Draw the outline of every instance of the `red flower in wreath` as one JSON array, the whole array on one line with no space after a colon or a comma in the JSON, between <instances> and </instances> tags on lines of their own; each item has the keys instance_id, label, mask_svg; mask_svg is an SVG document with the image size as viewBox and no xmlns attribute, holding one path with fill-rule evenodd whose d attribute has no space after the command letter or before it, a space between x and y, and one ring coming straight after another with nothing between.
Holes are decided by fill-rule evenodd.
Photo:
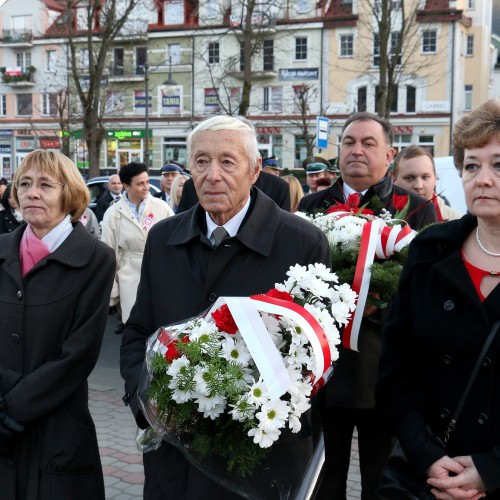
<instances>
[{"instance_id":1,"label":"red flower in wreath","mask_svg":"<svg viewBox=\"0 0 500 500\"><path fill-rule=\"evenodd\" d=\"M395 210L400 211L404 209L408 203L408 196L406 195L400 195L394 194L393 196L392 203L395 209Z\"/></svg>"},{"instance_id":2,"label":"red flower in wreath","mask_svg":"<svg viewBox=\"0 0 500 500\"><path fill-rule=\"evenodd\" d=\"M235 322L227 305L225 303L224 305L211 314L214 319L217 328L222 331L232 335L237 332L238 328Z\"/></svg>"},{"instance_id":3,"label":"red flower in wreath","mask_svg":"<svg viewBox=\"0 0 500 500\"><path fill-rule=\"evenodd\" d=\"M280 291L275 288L274 288L270 290L264 295L274 298L292 302L294 301L293 296L288 293L289 292Z\"/></svg>"}]
</instances>

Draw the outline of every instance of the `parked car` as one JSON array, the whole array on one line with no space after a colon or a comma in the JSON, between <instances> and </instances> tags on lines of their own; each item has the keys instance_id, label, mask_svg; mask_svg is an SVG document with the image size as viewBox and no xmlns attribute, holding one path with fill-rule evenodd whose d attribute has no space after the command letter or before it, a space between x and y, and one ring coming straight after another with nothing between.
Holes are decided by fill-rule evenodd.
<instances>
[{"instance_id":1,"label":"parked car","mask_svg":"<svg viewBox=\"0 0 500 500\"><path fill-rule=\"evenodd\" d=\"M86 183L90 193L90 202L89 206L94 212L97 202L98 198L105 192L106 188L109 178L109 176L101 176L88 179ZM150 176L150 190L151 194L154 194L160 192L160 176Z\"/></svg>"}]
</instances>

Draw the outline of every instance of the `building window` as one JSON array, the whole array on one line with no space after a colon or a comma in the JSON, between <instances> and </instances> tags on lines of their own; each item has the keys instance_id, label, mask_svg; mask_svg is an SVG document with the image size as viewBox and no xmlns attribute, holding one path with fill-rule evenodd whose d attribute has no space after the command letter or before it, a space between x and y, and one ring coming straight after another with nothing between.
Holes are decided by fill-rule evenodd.
<instances>
[{"instance_id":1,"label":"building window","mask_svg":"<svg viewBox=\"0 0 500 500\"><path fill-rule=\"evenodd\" d=\"M168 47L168 58L169 64L176 65L182 64L181 63L180 48L180 44L169 44Z\"/></svg>"},{"instance_id":2,"label":"building window","mask_svg":"<svg viewBox=\"0 0 500 500\"><path fill-rule=\"evenodd\" d=\"M466 42L466 56L473 56L474 54L474 35L470 34L472 35L467 35Z\"/></svg>"},{"instance_id":3,"label":"building window","mask_svg":"<svg viewBox=\"0 0 500 500\"><path fill-rule=\"evenodd\" d=\"M138 75L143 75L145 71L145 66L147 63L147 51L146 47L140 46L142 47L136 47L135 49L136 65L136 69L135 74Z\"/></svg>"},{"instance_id":4,"label":"building window","mask_svg":"<svg viewBox=\"0 0 500 500\"><path fill-rule=\"evenodd\" d=\"M306 142L306 138L303 136L295 136L295 140L294 165L295 168L301 167L303 161L308 155Z\"/></svg>"},{"instance_id":5,"label":"building window","mask_svg":"<svg viewBox=\"0 0 500 500\"><path fill-rule=\"evenodd\" d=\"M113 69L112 74L115 76L122 76L124 73L124 49L122 48L114 48L113 51Z\"/></svg>"},{"instance_id":6,"label":"building window","mask_svg":"<svg viewBox=\"0 0 500 500\"><path fill-rule=\"evenodd\" d=\"M22 68L23 71L27 71L27 68L31 66L31 52L20 52L16 53L16 60L17 66Z\"/></svg>"},{"instance_id":7,"label":"building window","mask_svg":"<svg viewBox=\"0 0 500 500\"><path fill-rule=\"evenodd\" d=\"M393 98L391 103L390 112L395 113L398 111L398 89L396 86L393 93ZM379 90L378 84L375 88L375 92L376 102L377 98ZM378 103L377 101L376 104L376 109L378 109Z\"/></svg>"},{"instance_id":8,"label":"building window","mask_svg":"<svg viewBox=\"0 0 500 500\"><path fill-rule=\"evenodd\" d=\"M345 35L341 35L340 38L340 57L352 57L353 55L353 44L354 36L351 34L347 34Z\"/></svg>"},{"instance_id":9,"label":"building window","mask_svg":"<svg viewBox=\"0 0 500 500\"><path fill-rule=\"evenodd\" d=\"M204 88L204 96L205 100L204 104L205 112L209 114L219 112L220 106L218 94L218 90L215 88Z\"/></svg>"},{"instance_id":10,"label":"building window","mask_svg":"<svg viewBox=\"0 0 500 500\"><path fill-rule=\"evenodd\" d=\"M209 64L217 64L220 62L219 55L219 42L210 42L208 45L208 60Z\"/></svg>"},{"instance_id":11,"label":"building window","mask_svg":"<svg viewBox=\"0 0 500 500\"><path fill-rule=\"evenodd\" d=\"M0 116L6 116L6 95L0 95Z\"/></svg>"},{"instance_id":12,"label":"building window","mask_svg":"<svg viewBox=\"0 0 500 500\"><path fill-rule=\"evenodd\" d=\"M263 71L274 71L274 40L264 40L263 45Z\"/></svg>"},{"instance_id":13,"label":"building window","mask_svg":"<svg viewBox=\"0 0 500 500\"><path fill-rule=\"evenodd\" d=\"M164 3L164 25L176 25L184 23L184 0L166 0Z\"/></svg>"},{"instance_id":14,"label":"building window","mask_svg":"<svg viewBox=\"0 0 500 500\"><path fill-rule=\"evenodd\" d=\"M46 53L46 71L49 72L55 72L56 70L56 51L54 50L47 50Z\"/></svg>"},{"instance_id":15,"label":"building window","mask_svg":"<svg viewBox=\"0 0 500 500\"><path fill-rule=\"evenodd\" d=\"M298 37L296 38L295 39L295 60L306 60L307 58L307 38L305 37Z\"/></svg>"},{"instance_id":16,"label":"building window","mask_svg":"<svg viewBox=\"0 0 500 500\"><path fill-rule=\"evenodd\" d=\"M88 69L89 67L89 50L87 49L81 49L80 52L80 68L83 69Z\"/></svg>"},{"instance_id":17,"label":"building window","mask_svg":"<svg viewBox=\"0 0 500 500\"><path fill-rule=\"evenodd\" d=\"M263 87L263 111L267 112L282 113L283 92L282 87Z\"/></svg>"},{"instance_id":18,"label":"building window","mask_svg":"<svg viewBox=\"0 0 500 500\"><path fill-rule=\"evenodd\" d=\"M42 114L48 116L55 116L57 113L57 94L44 93L46 94L42 94Z\"/></svg>"},{"instance_id":19,"label":"building window","mask_svg":"<svg viewBox=\"0 0 500 500\"><path fill-rule=\"evenodd\" d=\"M22 116L32 116L32 94L17 94L17 115Z\"/></svg>"},{"instance_id":20,"label":"building window","mask_svg":"<svg viewBox=\"0 0 500 500\"><path fill-rule=\"evenodd\" d=\"M367 87L366 86L358 88L357 93L357 111L360 112L366 112L367 110Z\"/></svg>"},{"instance_id":21,"label":"building window","mask_svg":"<svg viewBox=\"0 0 500 500\"><path fill-rule=\"evenodd\" d=\"M217 17L219 13L219 8L218 1L216 0L208 0L207 5L207 18L208 18L212 19Z\"/></svg>"},{"instance_id":22,"label":"building window","mask_svg":"<svg viewBox=\"0 0 500 500\"><path fill-rule=\"evenodd\" d=\"M422 53L436 53L437 47L437 30L424 30L422 33Z\"/></svg>"},{"instance_id":23,"label":"building window","mask_svg":"<svg viewBox=\"0 0 500 500\"><path fill-rule=\"evenodd\" d=\"M122 91L108 91L106 97L106 112L110 114L116 113L124 111L124 95Z\"/></svg>"},{"instance_id":24,"label":"building window","mask_svg":"<svg viewBox=\"0 0 500 500\"><path fill-rule=\"evenodd\" d=\"M469 112L472 108L472 98L473 86L471 85L465 85L465 89L464 110Z\"/></svg>"},{"instance_id":25,"label":"building window","mask_svg":"<svg viewBox=\"0 0 500 500\"><path fill-rule=\"evenodd\" d=\"M408 85L406 88L406 112L409 113L415 113L416 111L416 87Z\"/></svg>"},{"instance_id":26,"label":"building window","mask_svg":"<svg viewBox=\"0 0 500 500\"><path fill-rule=\"evenodd\" d=\"M375 66L379 66L380 58L380 38L378 33L374 33L373 44L373 65Z\"/></svg>"},{"instance_id":27,"label":"building window","mask_svg":"<svg viewBox=\"0 0 500 500\"><path fill-rule=\"evenodd\" d=\"M468 0L467 3L467 9L470 10L476 9L475 8L475 0Z\"/></svg>"},{"instance_id":28,"label":"building window","mask_svg":"<svg viewBox=\"0 0 500 500\"><path fill-rule=\"evenodd\" d=\"M401 52L401 33L399 32L392 32L391 35L390 44L391 46L390 50L390 54L392 58L397 57L397 60L395 61L397 65L401 65L401 61L402 57Z\"/></svg>"}]
</instances>

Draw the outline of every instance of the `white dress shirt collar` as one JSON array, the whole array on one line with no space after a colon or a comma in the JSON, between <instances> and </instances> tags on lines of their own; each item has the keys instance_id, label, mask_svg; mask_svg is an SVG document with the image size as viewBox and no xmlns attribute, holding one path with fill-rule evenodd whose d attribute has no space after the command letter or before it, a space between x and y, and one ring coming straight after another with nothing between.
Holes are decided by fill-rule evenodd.
<instances>
[{"instance_id":1,"label":"white dress shirt collar","mask_svg":"<svg viewBox=\"0 0 500 500\"><path fill-rule=\"evenodd\" d=\"M250 201L251 197L249 196L246 203L242 209L222 226L226 229L230 237L234 237L237 233L248 211L250 205ZM205 212L206 217L207 229L207 239L208 237L213 245L215 243L215 239L212 234L214 230L218 225L214 223L207 212Z\"/></svg>"}]
</instances>

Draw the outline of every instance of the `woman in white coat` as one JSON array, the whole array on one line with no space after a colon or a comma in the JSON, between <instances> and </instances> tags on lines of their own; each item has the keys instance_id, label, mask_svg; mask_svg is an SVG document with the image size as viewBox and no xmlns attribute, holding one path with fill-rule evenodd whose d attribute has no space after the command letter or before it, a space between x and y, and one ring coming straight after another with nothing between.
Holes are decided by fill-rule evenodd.
<instances>
[{"instance_id":1,"label":"woman in white coat","mask_svg":"<svg viewBox=\"0 0 500 500\"><path fill-rule=\"evenodd\" d=\"M117 268L114 285L111 293L110 306L121 303L121 313L123 324L127 321L135 301L140 275L143 254L148 233L150 228L159 221L175 214L165 201L154 198L149 191L149 179L148 170L145 164L133 162L121 168L119 173L120 179L126 191L119 201L110 206L106 211L103 218L101 232L101 240L115 250L117 262Z\"/></svg>"}]
</instances>

